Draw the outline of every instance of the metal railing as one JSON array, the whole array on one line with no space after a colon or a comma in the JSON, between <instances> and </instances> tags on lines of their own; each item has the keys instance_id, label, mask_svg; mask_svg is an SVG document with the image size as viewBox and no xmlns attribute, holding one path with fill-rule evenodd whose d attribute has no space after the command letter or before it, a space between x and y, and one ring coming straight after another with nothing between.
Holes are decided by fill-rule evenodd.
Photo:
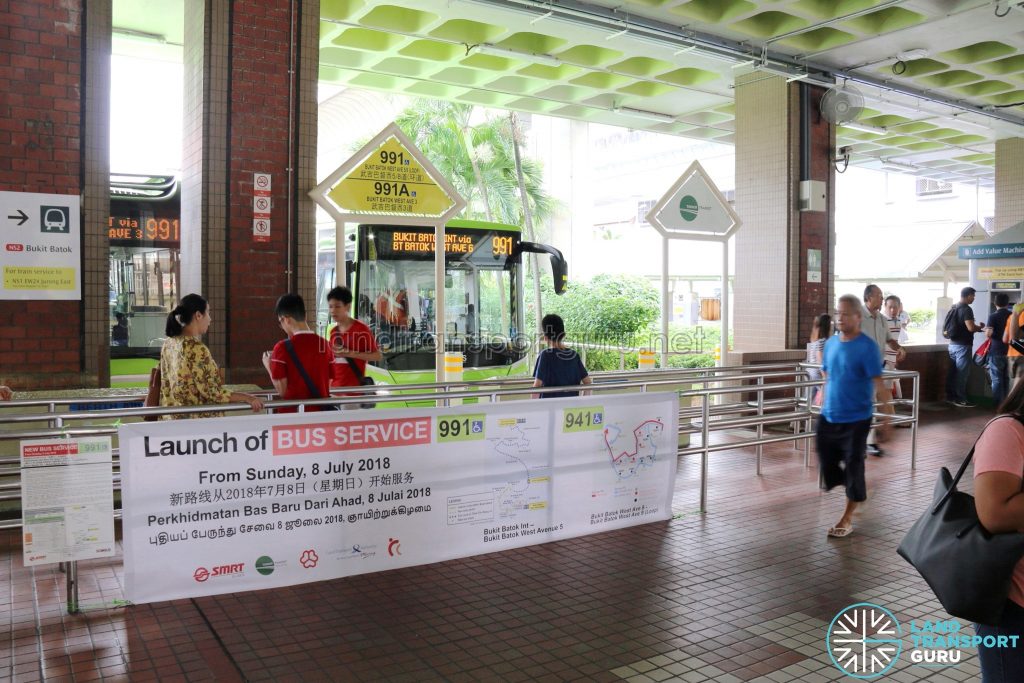
<instances>
[{"instance_id":1,"label":"metal railing","mask_svg":"<svg viewBox=\"0 0 1024 683\"><path fill-rule=\"evenodd\" d=\"M446 383L344 387L345 396L299 401L268 400L265 405L269 410L295 406L301 411L313 406L357 406L366 401L368 393L378 405L411 403L447 406L458 399L491 402L528 399L534 395L577 389L592 394L673 390L680 396L679 435L699 436L700 444L678 447L678 455L701 454L700 512L707 512L709 454L754 446L756 454L756 474L762 474L763 445L788 441L804 443L804 466L810 466L809 439L813 437L812 422L818 410L809 399L810 389L821 386L823 381L809 379L807 363L781 363L767 365L597 373L593 384L577 387L532 388L532 378L506 378ZM124 420L136 420L148 415L175 415L208 412L244 413L252 410L246 403L188 407L130 408L70 412L70 406L142 401L143 395L133 394L87 398L20 400L0 403L0 444L32 439L95 436L114 437L114 491L120 490L119 450L116 444L117 428ZM919 409L919 374L911 371L885 371L884 379L912 379L912 396L897 401L897 406L909 406L910 414L897 414L891 422L911 424L911 469L916 468L917 428ZM16 455L0 456L0 503L20 501L20 458ZM711 444L711 433L753 429L754 437ZM765 427L789 425L790 433L766 435ZM0 520L0 529L21 527L21 519ZM272 399L273 391L253 392ZM778 397L765 397L770 392L783 394ZM876 411L875 418L887 417Z\"/></svg>"}]
</instances>

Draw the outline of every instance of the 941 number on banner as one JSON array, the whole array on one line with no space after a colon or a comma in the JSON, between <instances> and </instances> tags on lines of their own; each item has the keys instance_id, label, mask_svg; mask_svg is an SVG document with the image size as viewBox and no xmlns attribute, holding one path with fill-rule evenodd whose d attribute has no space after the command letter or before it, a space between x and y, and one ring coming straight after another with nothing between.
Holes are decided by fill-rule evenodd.
<instances>
[{"instance_id":1,"label":"941 number on banner","mask_svg":"<svg viewBox=\"0 0 1024 683\"><path fill-rule=\"evenodd\" d=\"M438 417L436 431L438 443L461 441L481 440L485 438L485 414L473 414L471 415L461 415L442 417Z\"/></svg>"},{"instance_id":2,"label":"941 number on banner","mask_svg":"<svg viewBox=\"0 0 1024 683\"><path fill-rule=\"evenodd\" d=\"M594 406L590 407L567 409L563 409L563 418L562 433L568 433L601 430L604 426L604 411L602 406Z\"/></svg>"}]
</instances>

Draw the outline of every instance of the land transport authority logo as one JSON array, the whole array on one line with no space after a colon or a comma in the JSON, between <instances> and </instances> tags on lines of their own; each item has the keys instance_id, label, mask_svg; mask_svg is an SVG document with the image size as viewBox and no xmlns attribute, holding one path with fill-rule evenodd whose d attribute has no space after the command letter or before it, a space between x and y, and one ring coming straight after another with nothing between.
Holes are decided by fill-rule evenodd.
<instances>
[{"instance_id":1,"label":"land transport authority logo","mask_svg":"<svg viewBox=\"0 0 1024 683\"><path fill-rule=\"evenodd\" d=\"M679 206L680 215L686 222L691 222L698 217L699 207L697 200L692 195L686 195L681 198Z\"/></svg>"},{"instance_id":2,"label":"land transport authority logo","mask_svg":"<svg viewBox=\"0 0 1024 683\"><path fill-rule=\"evenodd\" d=\"M826 645L833 662L843 673L854 678L869 679L881 676L895 664L902 649L902 629L894 615L885 608L869 603L858 603L845 608L836 615L829 626Z\"/></svg>"}]
</instances>

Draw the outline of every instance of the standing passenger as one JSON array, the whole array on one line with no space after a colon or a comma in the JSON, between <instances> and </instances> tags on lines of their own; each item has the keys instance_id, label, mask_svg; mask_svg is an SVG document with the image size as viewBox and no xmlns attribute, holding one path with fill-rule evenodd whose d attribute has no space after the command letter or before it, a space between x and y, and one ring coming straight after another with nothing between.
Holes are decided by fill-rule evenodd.
<instances>
[{"instance_id":1,"label":"standing passenger","mask_svg":"<svg viewBox=\"0 0 1024 683\"><path fill-rule=\"evenodd\" d=\"M862 331L875 342L878 354L879 370L883 367L885 350L890 349L896 353L896 360L902 360L905 353L897 341L898 337L891 337L888 324L881 310L883 299L882 290L876 285L870 284L864 289L862 313ZM867 440L867 454L880 457L885 453L878 445L878 440L876 430L870 430ZM891 403L891 391L887 397L884 385L880 384L882 391L875 399L883 405L882 411L890 415L894 413Z\"/></svg>"},{"instance_id":2,"label":"standing passenger","mask_svg":"<svg viewBox=\"0 0 1024 683\"><path fill-rule=\"evenodd\" d=\"M852 533L852 515L858 503L867 499L864 466L867 435L871 427L875 395L884 395L877 345L866 335L861 333L862 306L854 295L848 294L839 298L837 313L838 335L831 338L825 345L822 371L826 379L824 403L817 427L817 449L824 488L829 490L839 485L845 485L847 500L845 511L836 525L828 529L828 537L844 537ZM881 429L887 433L889 423L887 418Z\"/></svg>"},{"instance_id":3,"label":"standing passenger","mask_svg":"<svg viewBox=\"0 0 1024 683\"><path fill-rule=\"evenodd\" d=\"M1012 316L1008 308L1009 300L1007 293L1001 292L995 295L994 302L996 309L988 318L986 325L985 332L990 341L988 369L991 381L993 397L997 409L1006 397L1008 392L1007 385L1007 373L1008 351L1007 343L1003 342L1008 319Z\"/></svg>"},{"instance_id":4,"label":"standing passenger","mask_svg":"<svg viewBox=\"0 0 1024 683\"><path fill-rule=\"evenodd\" d=\"M299 294L289 293L279 298L275 307L275 313L279 324L289 337L277 343L272 351L264 354L263 361L274 386L282 400L330 398L329 381L333 356L325 340L309 327L306 321L306 311L303 299ZM297 406L277 409L281 413L299 412ZM320 411L325 407L309 407L307 411Z\"/></svg>"},{"instance_id":5,"label":"standing passenger","mask_svg":"<svg viewBox=\"0 0 1024 683\"><path fill-rule=\"evenodd\" d=\"M364 377L367 362L380 361L382 356L372 331L366 324L350 315L353 296L348 287L338 285L328 292L327 297L330 315L336 324L330 332L330 343L334 356L332 366L331 387L360 386ZM413 320L410 329L415 329Z\"/></svg>"},{"instance_id":6,"label":"standing passenger","mask_svg":"<svg viewBox=\"0 0 1024 683\"><path fill-rule=\"evenodd\" d=\"M238 402L247 402L255 413L264 409L260 399L244 393L232 392L224 387L219 370L208 349L200 339L210 326L211 314L207 301L198 294L187 294L168 316L165 329L167 339L161 348L160 363L161 376L160 405L171 407L205 405ZM183 419L199 417L222 417L223 412L205 412L197 414L171 414L169 419Z\"/></svg>"},{"instance_id":7,"label":"standing passenger","mask_svg":"<svg viewBox=\"0 0 1024 683\"><path fill-rule=\"evenodd\" d=\"M810 341L807 345L807 353L806 362L818 365L822 364L824 345L832 334L832 317L826 313L817 316L811 335ZM814 385L809 393L809 405L816 405L822 388ZM808 368L809 379L814 380L821 379L822 375L820 368Z\"/></svg>"},{"instance_id":8,"label":"standing passenger","mask_svg":"<svg viewBox=\"0 0 1024 683\"><path fill-rule=\"evenodd\" d=\"M949 337L948 353L951 361L948 369L946 387L946 397L948 402L957 407L974 407L974 404L967 401L967 384L972 353L973 335L984 329L975 323L973 310L970 305L974 302L976 290L971 287L964 287L961 291L961 297L953 312L952 328Z\"/></svg>"},{"instance_id":9,"label":"standing passenger","mask_svg":"<svg viewBox=\"0 0 1024 683\"><path fill-rule=\"evenodd\" d=\"M548 347L538 355L534 373L535 381L533 387L576 386L581 384L590 385L592 381L578 354L564 345L565 328L562 318L554 313L543 316L542 323L543 334ZM578 391L539 393L540 398L570 397L579 395Z\"/></svg>"}]
</instances>

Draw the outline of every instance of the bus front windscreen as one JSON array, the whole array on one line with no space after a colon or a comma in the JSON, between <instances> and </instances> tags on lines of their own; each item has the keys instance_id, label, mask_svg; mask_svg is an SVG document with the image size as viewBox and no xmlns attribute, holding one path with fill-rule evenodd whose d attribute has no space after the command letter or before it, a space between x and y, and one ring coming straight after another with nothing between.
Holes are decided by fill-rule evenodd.
<instances>
[{"instance_id":1,"label":"bus front windscreen","mask_svg":"<svg viewBox=\"0 0 1024 683\"><path fill-rule=\"evenodd\" d=\"M436 323L436 287L434 268L434 228L418 228L360 225L356 313L376 333L390 370L424 370L434 367ZM446 233L446 266L444 299L446 328L446 349L465 353L468 368L510 364L522 356L513 349L513 337L521 325L517 320L519 308L512 301L518 269L509 259L519 242L518 233L474 228L447 228Z\"/></svg>"}]
</instances>

